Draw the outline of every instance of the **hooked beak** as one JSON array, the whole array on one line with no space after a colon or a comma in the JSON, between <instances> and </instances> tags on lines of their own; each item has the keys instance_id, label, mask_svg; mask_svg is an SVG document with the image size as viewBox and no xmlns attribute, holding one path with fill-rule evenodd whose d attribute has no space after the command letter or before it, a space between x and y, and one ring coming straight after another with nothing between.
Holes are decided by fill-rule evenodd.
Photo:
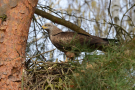
<instances>
[{"instance_id":1,"label":"hooked beak","mask_svg":"<svg viewBox=\"0 0 135 90\"><path fill-rule=\"evenodd\" d=\"M43 29L45 29L49 27L42 26Z\"/></svg>"}]
</instances>

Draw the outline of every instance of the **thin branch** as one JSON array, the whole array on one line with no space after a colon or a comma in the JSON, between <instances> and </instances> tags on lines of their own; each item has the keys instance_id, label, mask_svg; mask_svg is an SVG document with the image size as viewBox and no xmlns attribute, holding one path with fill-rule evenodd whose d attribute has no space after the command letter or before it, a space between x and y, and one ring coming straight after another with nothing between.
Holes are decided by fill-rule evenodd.
<instances>
[{"instance_id":1,"label":"thin branch","mask_svg":"<svg viewBox=\"0 0 135 90\"><path fill-rule=\"evenodd\" d=\"M126 17L126 13L130 10L135 6L135 4L127 10L123 15L121 21L120 26L122 26L122 22L125 15Z\"/></svg>"},{"instance_id":2,"label":"thin branch","mask_svg":"<svg viewBox=\"0 0 135 90\"><path fill-rule=\"evenodd\" d=\"M113 21L110 10L111 4L111 0L110 1L108 9L108 12L111 19L111 23L112 23L109 29L109 31L107 36L107 38L110 32L112 27Z\"/></svg>"},{"instance_id":3,"label":"thin branch","mask_svg":"<svg viewBox=\"0 0 135 90\"><path fill-rule=\"evenodd\" d=\"M28 57L31 59L43 54L50 52L55 50L57 48L50 50L39 54L32 57Z\"/></svg>"},{"instance_id":4,"label":"thin branch","mask_svg":"<svg viewBox=\"0 0 135 90\"><path fill-rule=\"evenodd\" d=\"M39 15L48 19L52 21L53 22L63 25L71 29L72 30L77 31L75 32L82 33L87 35L91 35L83 30L83 29L76 25L70 22L63 19L59 18L44 11L37 9L35 11L35 14Z\"/></svg>"}]
</instances>

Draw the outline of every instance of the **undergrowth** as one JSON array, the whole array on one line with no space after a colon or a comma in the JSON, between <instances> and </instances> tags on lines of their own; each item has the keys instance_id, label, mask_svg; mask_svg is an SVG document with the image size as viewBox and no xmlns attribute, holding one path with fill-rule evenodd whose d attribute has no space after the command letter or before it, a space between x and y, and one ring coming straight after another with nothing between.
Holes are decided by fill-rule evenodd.
<instances>
[{"instance_id":1,"label":"undergrowth","mask_svg":"<svg viewBox=\"0 0 135 90\"><path fill-rule=\"evenodd\" d=\"M130 43L117 46L112 46L108 48L107 52L106 52L102 55L92 54L94 55L85 55L85 56L82 62L78 61L78 60L66 62L62 62L54 63L56 62L48 63L43 62L40 65L38 61L35 61L33 65L30 67L26 69L26 75L24 75L24 80L23 84L26 89L27 87L27 90L134 90L135 88L135 49L134 45L135 45L134 41L130 42Z\"/></svg>"}]
</instances>

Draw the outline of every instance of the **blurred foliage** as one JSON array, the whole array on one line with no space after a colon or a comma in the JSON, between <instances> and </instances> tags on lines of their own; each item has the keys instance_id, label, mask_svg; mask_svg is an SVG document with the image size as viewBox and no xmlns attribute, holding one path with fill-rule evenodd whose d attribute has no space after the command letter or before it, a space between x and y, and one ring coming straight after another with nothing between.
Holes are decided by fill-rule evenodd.
<instances>
[{"instance_id":1,"label":"blurred foliage","mask_svg":"<svg viewBox=\"0 0 135 90\"><path fill-rule=\"evenodd\" d=\"M94 55L86 54L83 60L77 60L66 62L52 62L38 61L34 61L28 64L28 67L27 67L24 75L23 84L27 89L28 90L82 90L115 90L133 90L135 87L135 46L132 45L135 43L135 40L133 40L128 43L122 44L118 46L115 46L115 45L110 48L108 48L108 52L107 52L103 55L97 55L97 53L92 54ZM131 48L129 47L134 46Z\"/></svg>"},{"instance_id":2,"label":"blurred foliage","mask_svg":"<svg viewBox=\"0 0 135 90\"><path fill-rule=\"evenodd\" d=\"M116 51L107 51L109 52L104 55L106 56L101 55L97 56L85 56L89 59L87 59L87 63L82 64L82 66L77 68L77 73L74 74L73 76L74 76L72 80L74 88L70 88L70 90L81 90L79 89L88 90L88 89L95 90L128 90L132 90L135 88L134 83L135 85L135 51L126 50L128 49L126 47L122 47L120 50L119 47L112 47L116 49ZM131 52L133 53L128 53Z\"/></svg>"}]
</instances>

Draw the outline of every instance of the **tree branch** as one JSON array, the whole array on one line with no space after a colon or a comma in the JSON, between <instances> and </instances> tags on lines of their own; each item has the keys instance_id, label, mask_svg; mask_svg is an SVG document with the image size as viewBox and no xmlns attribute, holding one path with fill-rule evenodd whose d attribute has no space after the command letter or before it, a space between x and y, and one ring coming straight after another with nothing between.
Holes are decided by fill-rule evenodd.
<instances>
[{"instance_id":1,"label":"tree branch","mask_svg":"<svg viewBox=\"0 0 135 90\"><path fill-rule=\"evenodd\" d=\"M36 14L48 19L52 21L53 22L63 25L73 30L74 31L79 32L77 33L82 33L87 35L91 35L83 30L83 29L76 25L70 22L63 19L59 18L44 11L40 10L36 8L35 13Z\"/></svg>"}]
</instances>

